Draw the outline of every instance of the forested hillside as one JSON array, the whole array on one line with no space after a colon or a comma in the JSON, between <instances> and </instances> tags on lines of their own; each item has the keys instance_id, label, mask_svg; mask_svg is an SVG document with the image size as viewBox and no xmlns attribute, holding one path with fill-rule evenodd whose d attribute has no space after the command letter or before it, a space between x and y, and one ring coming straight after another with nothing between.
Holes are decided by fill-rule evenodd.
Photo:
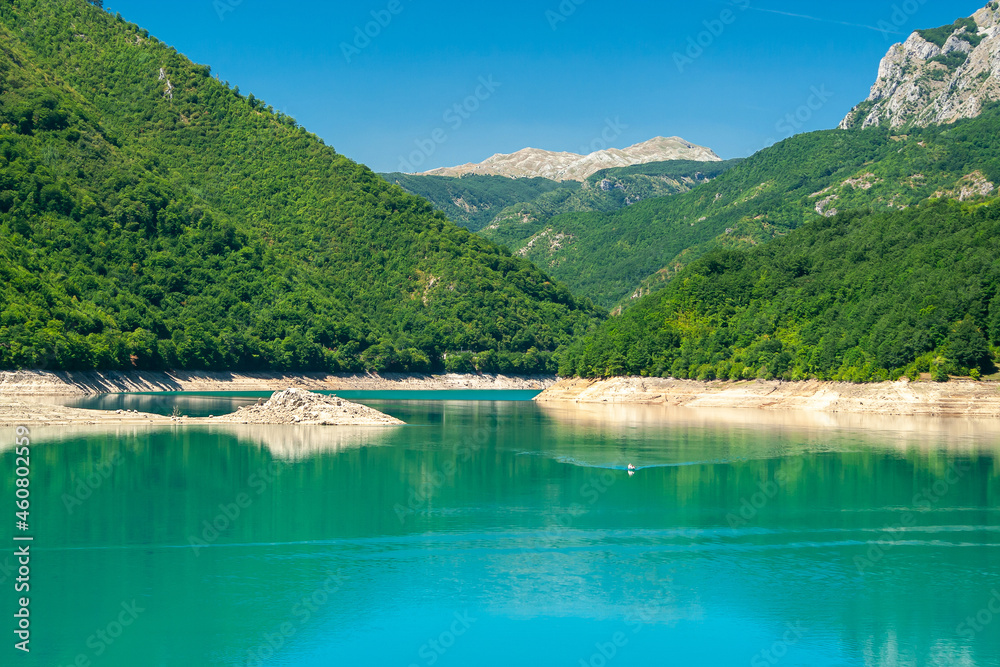
<instances>
[{"instance_id":1,"label":"forested hillside","mask_svg":"<svg viewBox=\"0 0 1000 667\"><path fill-rule=\"evenodd\" d=\"M369 370L470 370L535 372L553 369L553 351L587 329L600 314L526 261L452 224L427 204L337 153L286 116L212 77L209 67L195 64L140 29L81 0L0 2L0 368L153 368Z\"/></svg>"},{"instance_id":2,"label":"forested hillside","mask_svg":"<svg viewBox=\"0 0 1000 667\"><path fill-rule=\"evenodd\" d=\"M939 201L902 211L855 212L814 220L786 236L749 250L716 249L690 265L662 290L644 298L625 313L604 323L597 332L574 344L562 360L561 374L586 376L651 375L696 379L813 378L861 382L932 373L935 379L946 380L950 374L980 376L993 371L1000 337L1000 199L980 204Z\"/></svg>"},{"instance_id":3,"label":"forested hillside","mask_svg":"<svg viewBox=\"0 0 1000 667\"><path fill-rule=\"evenodd\" d=\"M1000 180L1000 110L994 104L979 117L949 126L930 126L899 135L882 128L849 131L833 130L799 135L761 151L710 182L684 194L647 200L611 213L573 213L524 224L508 223L488 232L489 237L502 242L570 286L576 292L609 309L659 288L678 270L714 247L745 248L775 239L807 222L848 210L900 210L940 196L967 200L992 194Z\"/></svg>"},{"instance_id":4,"label":"forested hillside","mask_svg":"<svg viewBox=\"0 0 1000 667\"><path fill-rule=\"evenodd\" d=\"M582 184L577 181L560 182L544 178L512 178L488 175L469 175L458 177L396 173L381 174L389 182L400 186L408 192L426 199L455 223L472 231L478 231L487 225L506 207L523 202L531 201L545 194L557 190L568 194L579 190Z\"/></svg>"},{"instance_id":5,"label":"forested hillside","mask_svg":"<svg viewBox=\"0 0 1000 667\"><path fill-rule=\"evenodd\" d=\"M737 164L742 160L703 162L672 160L602 170L581 181L556 181L543 178L512 178L494 175L468 175L457 177L392 173L382 176L412 193L427 199L451 220L502 244L517 245L526 239L524 229L536 229L548 219L560 213L594 211L611 212L649 198L667 196L687 191L718 176Z\"/></svg>"},{"instance_id":6,"label":"forested hillside","mask_svg":"<svg viewBox=\"0 0 1000 667\"><path fill-rule=\"evenodd\" d=\"M533 200L517 203L502 210L481 233L484 237L520 251L529 239L553 217L565 213L598 212L610 213L649 199L670 196L687 192L714 179L740 163L741 159L726 161L699 162L679 160L606 169L592 175L585 180L580 188L559 189L539 196Z\"/></svg>"}]
</instances>

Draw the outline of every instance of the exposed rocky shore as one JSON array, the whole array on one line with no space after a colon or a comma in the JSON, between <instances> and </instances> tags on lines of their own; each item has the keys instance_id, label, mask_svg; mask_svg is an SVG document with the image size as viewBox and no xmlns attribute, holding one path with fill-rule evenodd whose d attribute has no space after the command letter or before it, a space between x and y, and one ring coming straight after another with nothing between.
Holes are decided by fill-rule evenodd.
<instances>
[{"instance_id":1,"label":"exposed rocky shore","mask_svg":"<svg viewBox=\"0 0 1000 667\"><path fill-rule=\"evenodd\" d=\"M211 421L228 423L249 424L355 425L401 425L403 422L372 408L332 396L322 395L299 389L291 388L275 393L266 403L242 407L232 414L215 418Z\"/></svg>"},{"instance_id":2,"label":"exposed rocky shore","mask_svg":"<svg viewBox=\"0 0 1000 667\"><path fill-rule=\"evenodd\" d=\"M276 393L266 402L241 408L233 414L206 418L172 417L129 410L91 410L45 404L44 399L28 400L6 397L0 398L0 426L127 425L198 425L219 424L375 426L402 425L401 421L372 408L332 396L291 388Z\"/></svg>"},{"instance_id":3,"label":"exposed rocky shore","mask_svg":"<svg viewBox=\"0 0 1000 667\"><path fill-rule=\"evenodd\" d=\"M708 382L655 378L621 377L602 380L572 379L562 380L540 394L535 400L540 402L563 403L655 404L682 407L729 408L751 408L771 410L796 410L910 416L943 416L1000 417L1000 385L989 382L956 381L944 383L902 381L870 384L858 384L812 381L800 382L761 381L739 382Z\"/></svg>"},{"instance_id":4,"label":"exposed rocky shore","mask_svg":"<svg viewBox=\"0 0 1000 667\"><path fill-rule=\"evenodd\" d=\"M0 401L9 396L79 395L171 391L279 391L290 387L318 391L377 390L456 390L467 389L542 390L557 381L554 376L514 377L491 375L446 374L442 375L388 374L334 375L323 373L282 374L269 373L191 372L187 371L153 372L132 371L124 372L70 372L13 371L0 373Z\"/></svg>"},{"instance_id":5,"label":"exposed rocky shore","mask_svg":"<svg viewBox=\"0 0 1000 667\"><path fill-rule=\"evenodd\" d=\"M74 424L89 425L97 424L118 425L168 425L172 423L171 418L159 415L120 410L116 411L89 410L44 404L7 397L3 397L0 401L0 426L57 426Z\"/></svg>"}]
</instances>

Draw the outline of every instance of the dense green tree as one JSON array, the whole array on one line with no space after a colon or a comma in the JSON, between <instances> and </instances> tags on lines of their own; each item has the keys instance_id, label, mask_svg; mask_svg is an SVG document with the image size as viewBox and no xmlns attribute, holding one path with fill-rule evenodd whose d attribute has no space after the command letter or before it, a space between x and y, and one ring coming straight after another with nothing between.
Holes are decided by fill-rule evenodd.
<instances>
[{"instance_id":1,"label":"dense green tree","mask_svg":"<svg viewBox=\"0 0 1000 667\"><path fill-rule=\"evenodd\" d=\"M988 329L990 341L995 344L1000 344L1000 290L990 302L988 314Z\"/></svg>"},{"instance_id":2,"label":"dense green tree","mask_svg":"<svg viewBox=\"0 0 1000 667\"><path fill-rule=\"evenodd\" d=\"M807 133L784 140L731 167L709 182L673 196L651 198L609 211L565 212L555 216L515 215L495 221L481 234L520 253L579 294L606 308L629 307L641 296L664 286L682 267L715 248L746 248L773 240L809 222L837 212L898 210L940 197L959 197L1000 182L1000 107L992 105L977 118L943 126L908 129L904 135L882 127L848 131L836 130Z\"/></svg>"},{"instance_id":3,"label":"dense green tree","mask_svg":"<svg viewBox=\"0 0 1000 667\"><path fill-rule=\"evenodd\" d=\"M993 358L983 331L988 325L995 341L1000 285L1000 259L996 252L996 239L1000 237L1000 200L985 205L939 201L901 212L849 213L810 222L788 235L756 248L745 250L715 249L680 272L664 290L641 299L635 306L570 346L561 357L560 373L592 377L622 374L655 375L697 379L812 378L866 382L930 372L945 381L949 374L978 374L993 370Z\"/></svg>"},{"instance_id":4,"label":"dense green tree","mask_svg":"<svg viewBox=\"0 0 1000 667\"><path fill-rule=\"evenodd\" d=\"M501 176L467 175L455 177L393 173L383 175L386 179L412 193L427 199L454 222L500 243L518 242L527 223L534 230L551 218L562 213L592 211L614 211L646 199L683 193L718 176L743 161L736 159L719 162L704 162L677 160L601 170L582 181L556 181L544 178L512 178Z\"/></svg>"},{"instance_id":5,"label":"dense green tree","mask_svg":"<svg viewBox=\"0 0 1000 667\"><path fill-rule=\"evenodd\" d=\"M544 178L511 178L499 176L468 175L457 178L431 175L416 175L400 173L382 174L388 181L403 187L406 191L426 199L455 223L474 231L479 231L508 206L530 201L550 192L572 193L580 190L581 184L577 182L560 182Z\"/></svg>"},{"instance_id":6,"label":"dense green tree","mask_svg":"<svg viewBox=\"0 0 1000 667\"><path fill-rule=\"evenodd\" d=\"M949 357L961 366L980 369L989 364L991 360L989 347L985 338L974 320L970 317L966 317L956 324L952 329L947 341L947 352Z\"/></svg>"},{"instance_id":7,"label":"dense green tree","mask_svg":"<svg viewBox=\"0 0 1000 667\"><path fill-rule=\"evenodd\" d=\"M592 326L602 314L524 260L454 225L429 205L342 156L288 117L212 78L208 67L193 63L142 30L81 0L0 2L0 302L0 367L88 369L164 368L427 371L446 367L450 353L468 351L472 371L553 372L555 351Z\"/></svg>"}]
</instances>

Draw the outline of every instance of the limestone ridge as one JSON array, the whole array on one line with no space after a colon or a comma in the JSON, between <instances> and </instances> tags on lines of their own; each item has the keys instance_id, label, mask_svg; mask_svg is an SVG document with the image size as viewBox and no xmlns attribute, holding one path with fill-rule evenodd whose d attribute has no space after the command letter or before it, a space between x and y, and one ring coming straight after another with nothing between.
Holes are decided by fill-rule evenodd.
<instances>
[{"instance_id":1,"label":"limestone ridge","mask_svg":"<svg viewBox=\"0 0 1000 667\"><path fill-rule=\"evenodd\" d=\"M979 116L985 104L1000 100L1000 2L991 2L968 19L961 19L951 26L914 32L904 43L893 45L881 62L877 79L867 100L853 109L840 124L841 129L861 128L881 125L895 128L951 123L961 119Z\"/></svg>"},{"instance_id":2,"label":"limestone ridge","mask_svg":"<svg viewBox=\"0 0 1000 667\"><path fill-rule=\"evenodd\" d=\"M483 175L496 175L514 178L541 177L559 181L573 180L581 181L603 169L674 160L722 161L711 149L693 144L679 137L657 137L648 141L623 149L604 149L585 155L567 152L554 152L531 148L526 148L511 154L497 154L481 163L471 163L455 167L441 168L419 174L457 177L468 174Z\"/></svg>"}]
</instances>

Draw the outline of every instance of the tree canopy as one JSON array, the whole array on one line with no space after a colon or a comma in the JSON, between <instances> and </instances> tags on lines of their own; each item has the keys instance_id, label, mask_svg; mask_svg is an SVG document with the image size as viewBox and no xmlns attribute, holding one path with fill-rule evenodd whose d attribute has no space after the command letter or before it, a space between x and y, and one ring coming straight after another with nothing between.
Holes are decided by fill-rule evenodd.
<instances>
[{"instance_id":1,"label":"tree canopy","mask_svg":"<svg viewBox=\"0 0 1000 667\"><path fill-rule=\"evenodd\" d=\"M625 313L602 324L597 331L574 344L562 358L561 373L593 377L634 374L697 379L820 379L865 382L931 373L939 380L955 374L977 376L994 371L995 345L1000 343L1000 258L996 253L1000 229L1000 200L978 205L941 200L903 211L866 213L854 212L813 221L786 236L750 250L715 249L680 272L665 289L644 298Z\"/></svg>"},{"instance_id":2,"label":"tree canopy","mask_svg":"<svg viewBox=\"0 0 1000 667\"><path fill-rule=\"evenodd\" d=\"M681 268L715 247L744 248L771 241L810 221L844 211L894 211L940 197L968 198L988 194L1000 180L1000 107L995 104L978 117L951 125L916 128L899 135L886 128L820 131L796 136L767 148L687 192L646 199L632 205L602 212L568 212L552 216L514 217L484 230L484 235L522 254L579 294L606 308L629 307L638 297L663 287Z\"/></svg>"},{"instance_id":3,"label":"tree canopy","mask_svg":"<svg viewBox=\"0 0 1000 667\"><path fill-rule=\"evenodd\" d=\"M553 371L555 351L602 316L526 261L454 225L429 205L337 153L284 114L212 77L209 67L193 63L141 29L80 0L25 0L0 5L0 340L0 368L119 369L140 368L422 371L437 369L526 372Z\"/></svg>"}]
</instances>

